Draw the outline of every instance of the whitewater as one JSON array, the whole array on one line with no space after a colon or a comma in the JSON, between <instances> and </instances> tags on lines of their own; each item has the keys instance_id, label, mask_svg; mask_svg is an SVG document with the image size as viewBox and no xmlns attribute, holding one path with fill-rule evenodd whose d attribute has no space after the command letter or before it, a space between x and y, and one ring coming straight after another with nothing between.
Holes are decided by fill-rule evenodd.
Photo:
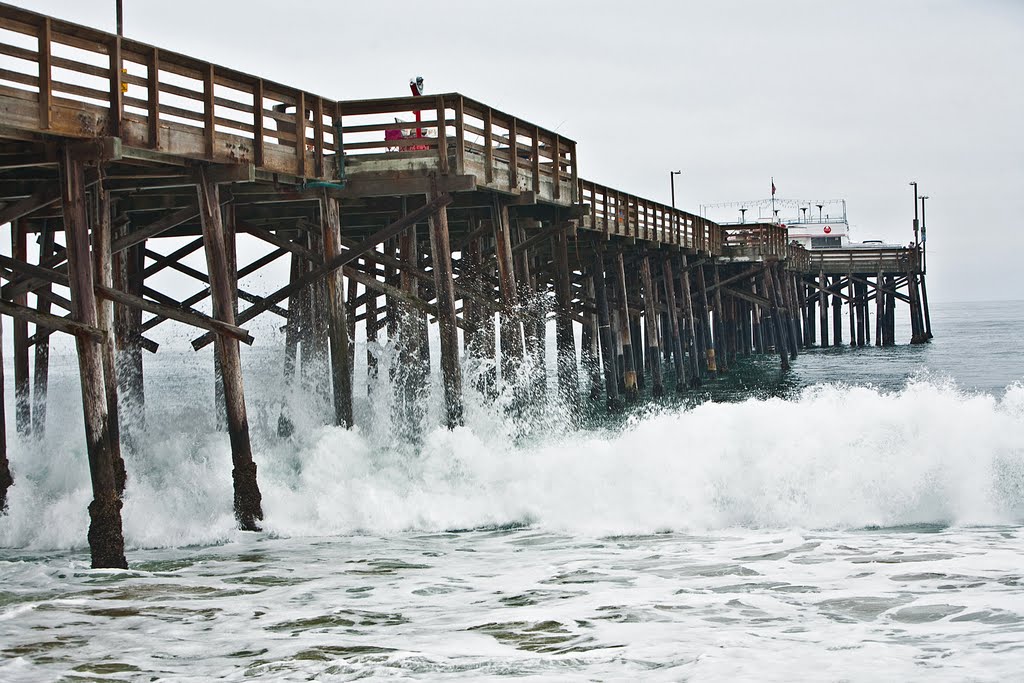
<instances>
[{"instance_id":1,"label":"whitewater","mask_svg":"<svg viewBox=\"0 0 1024 683\"><path fill-rule=\"evenodd\" d=\"M0 680L347 680L369 677L415 680L520 678L540 680L1013 680L1024 662L1024 363L1006 349L1024 333L1024 303L935 307L936 340L927 347L814 350L802 355L789 375L780 375L773 359L750 360L710 388L608 417L597 407L573 422L555 405L541 406L527 418L511 418L502 405L468 397L466 427L442 429L435 385L423 431L411 439L391 421L387 383L362 387L355 431L323 426L324 406L297 390L284 401L297 426L291 439L278 438L280 349L253 349L244 357L253 438L266 520L259 534L234 529L228 437L215 429L209 355L170 352L147 358L147 427L137 451L125 453L129 479L123 513L130 571L90 571L85 542L90 494L73 357L55 358L50 430L44 440L9 438L15 482L0 528ZM387 376L387 349L371 349Z\"/></svg>"}]
</instances>

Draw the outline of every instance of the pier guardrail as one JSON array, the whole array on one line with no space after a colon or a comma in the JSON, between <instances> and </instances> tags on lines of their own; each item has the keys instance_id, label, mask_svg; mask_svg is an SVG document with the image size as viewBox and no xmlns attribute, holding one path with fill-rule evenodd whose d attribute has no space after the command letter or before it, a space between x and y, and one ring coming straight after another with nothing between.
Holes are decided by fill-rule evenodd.
<instances>
[{"instance_id":1,"label":"pier guardrail","mask_svg":"<svg viewBox=\"0 0 1024 683\"><path fill-rule=\"evenodd\" d=\"M602 232L606 237L621 236L674 245L710 254L717 254L721 252L723 233L721 226L702 217L586 180L579 180L579 200L586 210L581 219L581 228Z\"/></svg>"},{"instance_id":2,"label":"pier guardrail","mask_svg":"<svg viewBox=\"0 0 1024 683\"><path fill-rule=\"evenodd\" d=\"M790 242L787 246L787 265L789 270L800 272L808 272L810 269L810 251L796 242Z\"/></svg>"},{"instance_id":3,"label":"pier guardrail","mask_svg":"<svg viewBox=\"0 0 1024 683\"><path fill-rule=\"evenodd\" d=\"M335 178L335 117L338 103L315 94L105 32L0 3L0 96L5 102L5 125L18 129L81 138L105 136L120 137L126 146L223 163L250 163L263 170L306 178Z\"/></svg>"},{"instance_id":4,"label":"pier guardrail","mask_svg":"<svg viewBox=\"0 0 1024 683\"><path fill-rule=\"evenodd\" d=\"M920 271L920 261L919 250L912 247L887 247L869 248L851 247L853 248L817 249L809 250L809 268L811 273L820 272L841 275L852 273L869 274L899 272L904 273L908 271L916 273Z\"/></svg>"},{"instance_id":5,"label":"pier guardrail","mask_svg":"<svg viewBox=\"0 0 1024 683\"><path fill-rule=\"evenodd\" d=\"M745 224L721 226L724 236L723 246L726 254L735 258L753 260L761 259L772 260L782 260L787 258L787 230L783 225L768 223L749 223Z\"/></svg>"},{"instance_id":6,"label":"pier guardrail","mask_svg":"<svg viewBox=\"0 0 1024 683\"><path fill-rule=\"evenodd\" d=\"M338 105L342 118L343 146L348 174L435 170L442 174L474 175L479 186L513 194L533 191L538 199L567 206L577 202L577 180L576 143L572 140L457 93L438 95L343 101Z\"/></svg>"}]
</instances>

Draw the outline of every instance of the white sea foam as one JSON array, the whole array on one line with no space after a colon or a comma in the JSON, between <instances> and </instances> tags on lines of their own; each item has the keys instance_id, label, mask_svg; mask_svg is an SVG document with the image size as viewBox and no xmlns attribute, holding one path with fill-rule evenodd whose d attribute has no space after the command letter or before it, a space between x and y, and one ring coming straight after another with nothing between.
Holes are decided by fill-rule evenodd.
<instances>
[{"instance_id":1,"label":"white sea foam","mask_svg":"<svg viewBox=\"0 0 1024 683\"><path fill-rule=\"evenodd\" d=\"M750 399L736 403L705 403L691 409L668 410L631 418L622 430L571 431L552 429L531 436L487 410L471 406L468 426L454 430L434 429L417 446L387 438L387 420L367 431L319 427L285 441L269 435L270 426L254 426L254 441L268 531L283 536L431 531L526 523L545 529L584 534L644 533L665 530L697 531L730 527L848 528L933 523L964 525L1018 523L1024 518L1024 386L1011 385L1002 397L961 392L954 385L915 380L896 392L838 385L815 385L791 399ZM129 485L123 510L126 540L134 548L216 543L236 537L231 509L230 452L226 434L197 432L187 418L151 431L139 455L128 457ZM0 545L38 549L82 547L86 537L89 478L80 435L69 429L40 444L14 442L10 456L17 483L10 491L10 514L0 526Z\"/></svg>"}]
</instances>

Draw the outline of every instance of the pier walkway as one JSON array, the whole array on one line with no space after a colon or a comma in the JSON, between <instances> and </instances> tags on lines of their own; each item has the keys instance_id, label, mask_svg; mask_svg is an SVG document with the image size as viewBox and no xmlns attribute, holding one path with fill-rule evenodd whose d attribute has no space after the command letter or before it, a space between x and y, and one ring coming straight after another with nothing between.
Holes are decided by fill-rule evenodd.
<instances>
[{"instance_id":1,"label":"pier walkway","mask_svg":"<svg viewBox=\"0 0 1024 683\"><path fill-rule=\"evenodd\" d=\"M870 343L870 301L875 303L875 344L892 344L896 301L909 304L916 343L930 336L922 272L916 247L808 251L788 241L784 225L719 225L700 216L585 179L572 139L457 93L369 100L335 100L115 35L0 3L0 225L10 224L10 255L0 255L0 313L13 317L16 429L20 436L45 431L49 336L57 331L76 337L93 492L89 538L94 567L125 566L119 500L129 478L120 455L143 425L122 414L144 415L143 355L159 351L149 332L168 321L194 328L194 349L215 343L219 410L232 445L235 514L242 529L258 529L263 512L247 422L239 346L256 341L245 325L259 315L276 316L285 329L285 382L298 381L303 366L327 368L336 424L352 427L353 342L387 339L402 359L394 390L414 397L430 375L427 336L436 323L448 426L462 423L464 359L488 362L493 372L473 388L489 396L502 379L519 381L521 367L534 368L523 401L544 400L546 324L555 319L560 406L598 399L617 410L648 382L654 394L686 390L725 372L744 354L776 353L784 369L807 345L829 345L828 320L831 307L833 345L842 343L842 304L850 307L850 343ZM286 258L291 276L268 293L258 294L245 281ZM158 290L157 274L170 270L195 282L194 294ZM3 442L0 452L0 510L12 481ZM194 253L205 254L205 269L185 261ZM292 418L282 412L279 432L288 436ZM239 254L262 254L243 264Z\"/></svg>"}]
</instances>

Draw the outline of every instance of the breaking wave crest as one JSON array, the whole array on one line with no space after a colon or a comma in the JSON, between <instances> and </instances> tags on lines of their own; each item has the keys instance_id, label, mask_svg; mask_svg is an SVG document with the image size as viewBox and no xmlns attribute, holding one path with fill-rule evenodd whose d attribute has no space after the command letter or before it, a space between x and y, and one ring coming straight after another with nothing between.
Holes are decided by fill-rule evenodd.
<instances>
[{"instance_id":1,"label":"breaking wave crest","mask_svg":"<svg viewBox=\"0 0 1024 683\"><path fill-rule=\"evenodd\" d=\"M583 534L651 533L666 530L699 531L740 526L823 528L920 524L1018 524L1024 517L1024 385L1011 385L1002 397L961 392L953 384L919 380L893 392L831 384L811 387L788 399L770 398L651 411L631 417L623 427L576 430L551 425L529 436L497 415L501 410L470 406L466 428L427 431L415 444L387 437L386 428L346 430L311 426L284 440L254 425L254 441L268 533L289 536L435 531L521 524ZM230 453L227 436L212 429L187 429L188 418L150 431L140 454L126 458L130 479L123 512L127 544L135 547L217 543L236 536L231 508ZM0 545L38 549L82 547L86 538L89 477L80 435L71 430L40 444L12 442L11 459L15 477L8 517L0 519Z\"/></svg>"}]
</instances>

